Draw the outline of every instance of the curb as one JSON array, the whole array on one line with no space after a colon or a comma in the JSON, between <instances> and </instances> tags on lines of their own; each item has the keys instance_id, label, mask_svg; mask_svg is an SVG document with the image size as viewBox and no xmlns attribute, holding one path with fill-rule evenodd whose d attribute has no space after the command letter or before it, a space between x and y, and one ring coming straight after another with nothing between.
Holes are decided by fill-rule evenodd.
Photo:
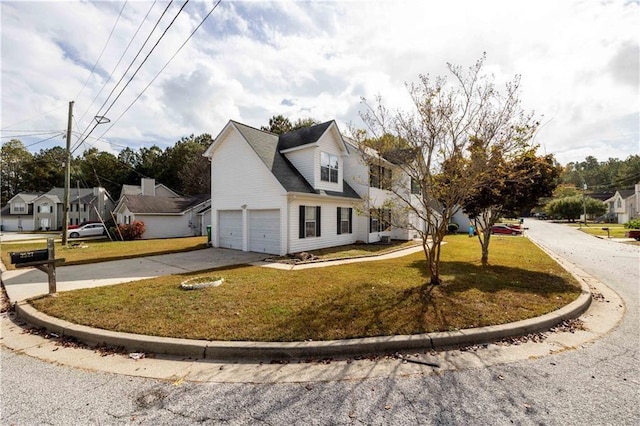
<instances>
[{"instance_id":1,"label":"curb","mask_svg":"<svg viewBox=\"0 0 640 426\"><path fill-rule=\"evenodd\" d=\"M181 339L116 332L79 325L49 316L35 309L26 300L15 304L16 315L31 325L46 329L61 336L71 337L90 344L122 347L131 352L142 352L226 361L256 361L260 360L320 358L394 353L399 351L444 349L476 344L490 343L497 340L545 331L564 320L576 318L589 308L591 301L591 295L585 283L581 280L582 292L578 298L564 307L539 317L519 321L507 324L455 331L410 335L402 335L314 342L236 342Z\"/></svg>"}]
</instances>

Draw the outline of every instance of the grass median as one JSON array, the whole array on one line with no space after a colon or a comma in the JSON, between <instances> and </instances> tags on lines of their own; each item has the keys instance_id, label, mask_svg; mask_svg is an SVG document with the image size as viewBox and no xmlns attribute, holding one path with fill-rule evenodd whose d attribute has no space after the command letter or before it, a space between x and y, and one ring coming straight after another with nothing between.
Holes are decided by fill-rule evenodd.
<instances>
[{"instance_id":1,"label":"grass median","mask_svg":"<svg viewBox=\"0 0 640 426\"><path fill-rule=\"evenodd\" d=\"M284 341L325 340L454 330L505 323L542 315L568 304L580 294L579 283L525 237L492 237L490 260L491 266L480 266L480 249L476 240L461 236L448 236L442 254L441 274L445 284L435 287L424 285L428 279L423 252L399 258L304 270L286 271L253 266L242 266L184 275L175 275L118 285L60 293L57 297L43 297L32 302L36 308L50 315L76 323L116 331L182 338L214 340ZM206 276L224 278L223 285L197 290L181 290L179 284L186 279Z\"/></svg>"}]
</instances>

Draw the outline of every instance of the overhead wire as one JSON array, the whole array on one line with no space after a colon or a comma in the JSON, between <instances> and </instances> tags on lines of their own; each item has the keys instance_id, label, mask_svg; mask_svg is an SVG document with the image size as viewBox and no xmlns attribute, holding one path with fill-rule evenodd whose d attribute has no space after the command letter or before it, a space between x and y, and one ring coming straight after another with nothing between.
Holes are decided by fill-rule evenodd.
<instances>
[{"instance_id":1,"label":"overhead wire","mask_svg":"<svg viewBox=\"0 0 640 426\"><path fill-rule=\"evenodd\" d=\"M107 132L119 121L122 117L137 101L151 85L164 70L175 57L182 49L204 23L221 2L221 0L218 0L196 28L192 32L160 70L131 103L116 119L111 122L112 123L103 133L100 138L104 137Z\"/></svg>"},{"instance_id":2,"label":"overhead wire","mask_svg":"<svg viewBox=\"0 0 640 426\"><path fill-rule=\"evenodd\" d=\"M87 108L81 116L80 115L79 121L82 121L86 114L93 105L99 96L105 88L124 57L128 51L133 41L134 41L143 25L146 21L149 15L157 2L157 0L155 0L150 7L133 35L130 40L115 66L113 68L105 82L99 91L95 96ZM133 63L133 61L124 73L116 85L117 86L122 79L126 74ZM139 54L142 49L146 44L146 40L145 42L132 61L136 60ZM159 23L162 18L162 15L158 22Z\"/></svg>"},{"instance_id":3,"label":"overhead wire","mask_svg":"<svg viewBox=\"0 0 640 426\"><path fill-rule=\"evenodd\" d=\"M117 18L113 26L106 42L102 49L101 53L93 66L90 73L79 92L73 99L77 99L81 94L84 90L95 70L95 69L103 55L109 43L125 8L127 4L127 0L125 0L123 5Z\"/></svg>"},{"instance_id":4,"label":"overhead wire","mask_svg":"<svg viewBox=\"0 0 640 426\"><path fill-rule=\"evenodd\" d=\"M67 105L65 104L59 106L45 112L20 121L7 126L8 127L12 127L16 125L21 124L28 121L50 114L50 113L59 109ZM6 131L6 128L2 128L4 129L0 129L2 131Z\"/></svg>"},{"instance_id":5,"label":"overhead wire","mask_svg":"<svg viewBox=\"0 0 640 426\"><path fill-rule=\"evenodd\" d=\"M173 2L173 0L171 0L157 21L144 43L119 80L113 88L106 99L100 107L95 116L105 116L122 94L127 87L135 77L141 68L148 59L151 54L165 35L168 30L173 24L184 8L189 1L189 0L186 1L172 20L138 67L106 111L102 112L102 111L116 89L120 84L133 65L157 27ZM82 135L86 133L91 124L90 122L83 132ZM89 135L97 126L97 122L89 132ZM76 145L72 150L78 149ZM77 142L77 146L81 144L81 142Z\"/></svg>"}]
</instances>

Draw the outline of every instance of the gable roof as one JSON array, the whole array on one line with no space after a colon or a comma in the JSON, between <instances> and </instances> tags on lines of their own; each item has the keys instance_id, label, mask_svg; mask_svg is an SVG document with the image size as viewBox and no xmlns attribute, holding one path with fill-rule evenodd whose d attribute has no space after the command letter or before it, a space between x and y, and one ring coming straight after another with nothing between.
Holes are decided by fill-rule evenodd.
<instances>
[{"instance_id":1,"label":"gable roof","mask_svg":"<svg viewBox=\"0 0 640 426\"><path fill-rule=\"evenodd\" d=\"M142 185L137 185L123 184L121 189L120 196L121 197L125 195L142 195ZM161 183L154 184L154 188L156 191L160 188L164 188L168 192L175 195L177 197L180 195L165 185Z\"/></svg>"},{"instance_id":2,"label":"gable roof","mask_svg":"<svg viewBox=\"0 0 640 426\"><path fill-rule=\"evenodd\" d=\"M313 143L323 134L333 121L288 133L280 136L233 121L231 122L286 191L291 192L336 196L360 199L359 195L343 180L343 192L315 190L312 186L281 152L281 141L283 137L295 133L286 145L298 142L298 146ZM304 142L308 139L302 138L306 135L314 142ZM307 129L312 129L310 132L300 132ZM317 127L317 130L312 130Z\"/></svg>"},{"instance_id":3,"label":"gable roof","mask_svg":"<svg viewBox=\"0 0 640 426\"><path fill-rule=\"evenodd\" d=\"M95 198L93 188L70 188L69 193L69 202L72 203L78 203L78 202L86 204ZM64 188L54 187L49 191L37 197L34 202L40 199L40 198L47 197L55 203L63 203L64 197Z\"/></svg>"},{"instance_id":4,"label":"gable roof","mask_svg":"<svg viewBox=\"0 0 640 426\"><path fill-rule=\"evenodd\" d=\"M20 198L27 204L31 203L37 198L44 193L40 192L36 192L34 193L26 192L20 192L12 197L7 203L7 204L12 203L15 199L19 197Z\"/></svg>"},{"instance_id":5,"label":"gable roof","mask_svg":"<svg viewBox=\"0 0 640 426\"><path fill-rule=\"evenodd\" d=\"M299 129L279 135L278 148L281 151L309 144L316 143L334 121L330 121L312 126Z\"/></svg>"},{"instance_id":6,"label":"gable roof","mask_svg":"<svg viewBox=\"0 0 640 426\"><path fill-rule=\"evenodd\" d=\"M181 214L193 207L203 203L207 200L209 196L205 195L186 197L168 197L140 195L132 195L124 195L118 206L124 204L131 213L146 214Z\"/></svg>"},{"instance_id":7,"label":"gable roof","mask_svg":"<svg viewBox=\"0 0 640 426\"><path fill-rule=\"evenodd\" d=\"M617 192L620 194L621 198L626 199L634 195L635 194L635 190L633 189L626 189L622 190L618 190Z\"/></svg>"}]
</instances>

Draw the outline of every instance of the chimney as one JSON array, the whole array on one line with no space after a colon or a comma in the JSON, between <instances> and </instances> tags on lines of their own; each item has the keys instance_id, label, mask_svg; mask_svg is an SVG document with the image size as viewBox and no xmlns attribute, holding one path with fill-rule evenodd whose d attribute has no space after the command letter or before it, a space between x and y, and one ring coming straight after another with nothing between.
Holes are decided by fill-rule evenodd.
<instances>
[{"instance_id":1,"label":"chimney","mask_svg":"<svg viewBox=\"0 0 640 426\"><path fill-rule=\"evenodd\" d=\"M142 195L155 196L155 179L151 178L143 178L141 182L141 185Z\"/></svg>"}]
</instances>

